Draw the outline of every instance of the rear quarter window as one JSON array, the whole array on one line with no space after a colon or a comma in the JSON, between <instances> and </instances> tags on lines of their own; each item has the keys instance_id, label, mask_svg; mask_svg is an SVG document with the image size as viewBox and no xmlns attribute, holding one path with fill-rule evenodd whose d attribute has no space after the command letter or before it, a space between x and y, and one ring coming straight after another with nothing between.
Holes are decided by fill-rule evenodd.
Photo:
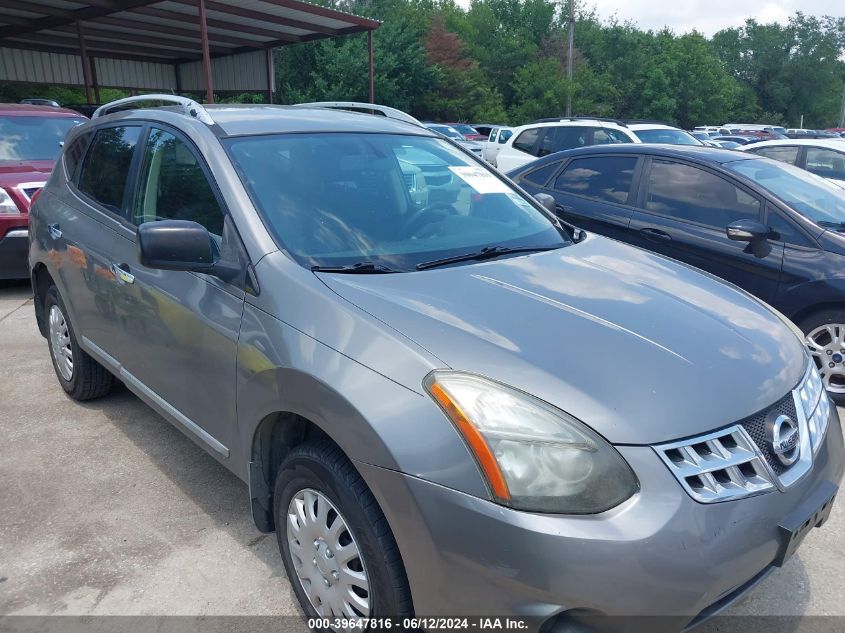
<instances>
[{"instance_id":1,"label":"rear quarter window","mask_svg":"<svg viewBox=\"0 0 845 633\"><path fill-rule=\"evenodd\" d=\"M73 180L78 166L84 154L92 135L88 132L80 135L70 143L64 153L64 164L67 177L68 180Z\"/></svg>"},{"instance_id":2,"label":"rear quarter window","mask_svg":"<svg viewBox=\"0 0 845 633\"><path fill-rule=\"evenodd\" d=\"M554 188L559 191L567 193L619 204L623 204L627 202L638 158L631 156L604 156L577 159L572 161L554 183Z\"/></svg>"}]
</instances>

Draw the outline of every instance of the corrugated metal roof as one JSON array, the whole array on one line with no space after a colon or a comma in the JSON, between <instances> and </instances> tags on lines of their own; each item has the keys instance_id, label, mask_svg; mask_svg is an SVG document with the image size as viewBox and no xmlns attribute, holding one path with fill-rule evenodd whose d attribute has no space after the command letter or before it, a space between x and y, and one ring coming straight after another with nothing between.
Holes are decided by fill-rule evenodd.
<instances>
[{"instance_id":1,"label":"corrugated metal roof","mask_svg":"<svg viewBox=\"0 0 845 633\"><path fill-rule=\"evenodd\" d=\"M80 54L75 24L81 23L88 52L91 57L179 63L200 59L200 33L196 0L116 0L112 2L78 2L67 0L1 0L0 5L0 47L15 48L62 54ZM337 10L296 0L205 0L209 42L212 56L216 57L376 29L380 25L378 21Z\"/></svg>"}]
</instances>

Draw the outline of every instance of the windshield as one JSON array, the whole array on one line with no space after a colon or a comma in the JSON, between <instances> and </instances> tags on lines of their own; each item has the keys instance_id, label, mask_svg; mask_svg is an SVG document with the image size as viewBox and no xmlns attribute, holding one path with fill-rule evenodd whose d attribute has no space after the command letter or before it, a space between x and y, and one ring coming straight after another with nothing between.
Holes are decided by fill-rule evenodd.
<instances>
[{"instance_id":1,"label":"windshield","mask_svg":"<svg viewBox=\"0 0 845 633\"><path fill-rule=\"evenodd\" d=\"M463 135L477 135L480 133L476 129L471 126L467 124L458 124L451 126Z\"/></svg>"},{"instance_id":2,"label":"windshield","mask_svg":"<svg viewBox=\"0 0 845 633\"><path fill-rule=\"evenodd\" d=\"M698 139L683 130L662 129L658 129L634 130L634 134L644 143L674 144L679 145L701 145Z\"/></svg>"},{"instance_id":3,"label":"windshield","mask_svg":"<svg viewBox=\"0 0 845 633\"><path fill-rule=\"evenodd\" d=\"M55 160L61 149L61 145L70 129L84 121L83 117L78 118L68 117L50 117L9 116L0 118L0 161Z\"/></svg>"},{"instance_id":4,"label":"windshield","mask_svg":"<svg viewBox=\"0 0 845 633\"><path fill-rule=\"evenodd\" d=\"M824 225L845 223L845 191L822 178L794 166L768 159L762 158L730 162L724 166L749 178L779 198L794 209L815 222Z\"/></svg>"},{"instance_id":5,"label":"windshield","mask_svg":"<svg viewBox=\"0 0 845 633\"><path fill-rule=\"evenodd\" d=\"M440 125L430 125L429 128L449 138L457 140L465 140L462 134L454 128L450 126Z\"/></svg>"},{"instance_id":6,"label":"windshield","mask_svg":"<svg viewBox=\"0 0 845 633\"><path fill-rule=\"evenodd\" d=\"M413 270L418 264L440 258L456 256L492 245L506 247L562 246L568 242L551 219L526 200L504 180L440 138L380 134L326 133L238 137L225 142L242 180L276 240L304 265L327 267L347 266L364 262L384 265L395 270Z\"/></svg>"}]
</instances>

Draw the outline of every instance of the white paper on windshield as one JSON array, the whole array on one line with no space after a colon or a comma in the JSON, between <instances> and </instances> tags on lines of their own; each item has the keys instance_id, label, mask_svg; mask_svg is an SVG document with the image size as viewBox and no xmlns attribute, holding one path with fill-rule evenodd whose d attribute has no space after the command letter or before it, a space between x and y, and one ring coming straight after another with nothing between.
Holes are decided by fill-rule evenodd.
<instances>
[{"instance_id":1,"label":"white paper on windshield","mask_svg":"<svg viewBox=\"0 0 845 633\"><path fill-rule=\"evenodd\" d=\"M499 193L511 193L512 191L505 183L500 180L491 172L479 167L469 166L450 166L449 169L457 176L463 180L473 188L478 194Z\"/></svg>"}]
</instances>

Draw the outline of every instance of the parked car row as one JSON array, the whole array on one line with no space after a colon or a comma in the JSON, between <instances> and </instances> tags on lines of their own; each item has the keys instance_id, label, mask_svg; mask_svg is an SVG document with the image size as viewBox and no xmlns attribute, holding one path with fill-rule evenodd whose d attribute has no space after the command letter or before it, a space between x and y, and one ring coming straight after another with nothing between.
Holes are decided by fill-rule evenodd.
<instances>
[{"instance_id":1,"label":"parked car row","mask_svg":"<svg viewBox=\"0 0 845 633\"><path fill-rule=\"evenodd\" d=\"M349 619L477 614L520 617L523 631L593 630L590 616L667 616L625 620L626 631L676 631L700 623L743 595L794 553L807 533L829 517L845 465L841 422L822 386L837 390L845 357L838 309L805 313L813 328L812 360L796 327L757 296L792 313L811 296L842 293L837 277L826 275L844 255L842 192L795 167L750 154L689 146L643 144L628 125L598 120L558 119L515 128L496 159L521 166L511 181L445 134L385 108L380 116L321 107L209 106L162 94L170 108L145 108L138 97L105 106L70 133L57 167L32 206L30 256L36 318L61 387L77 401L106 396L116 378L249 485L249 501L258 530L275 533L294 593L307 616ZM679 260L683 260L752 287L757 297Z\"/></svg>"},{"instance_id":2,"label":"parked car row","mask_svg":"<svg viewBox=\"0 0 845 633\"><path fill-rule=\"evenodd\" d=\"M793 139L836 139L843 138L845 134L842 130L833 129L831 130L819 130L811 129L796 128L786 130L786 137Z\"/></svg>"},{"instance_id":3,"label":"parked car row","mask_svg":"<svg viewBox=\"0 0 845 633\"><path fill-rule=\"evenodd\" d=\"M639 139L623 122L584 117L572 117L568 118L549 119L514 128L512 134L501 147L496 158L496 165L504 173L533 161L537 158L568 149L592 145L624 143L641 143Z\"/></svg>"}]
</instances>

